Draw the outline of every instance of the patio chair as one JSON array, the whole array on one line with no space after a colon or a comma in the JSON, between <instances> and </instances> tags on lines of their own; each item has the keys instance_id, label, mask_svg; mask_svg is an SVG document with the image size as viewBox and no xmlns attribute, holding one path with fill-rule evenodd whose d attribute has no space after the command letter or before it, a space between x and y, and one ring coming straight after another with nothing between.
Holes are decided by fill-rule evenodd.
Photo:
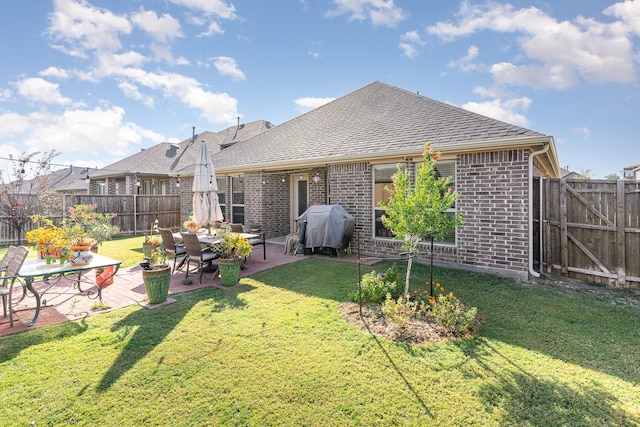
<instances>
[{"instance_id":1,"label":"patio chair","mask_svg":"<svg viewBox=\"0 0 640 427\"><path fill-rule=\"evenodd\" d=\"M185 278L188 278L191 263L197 263L199 274L199 281L201 284L205 265L207 264L214 268L212 261L218 257L218 254L214 252L209 248L203 249L196 233L189 233L181 232L182 237L186 252L186 259L187 265ZM214 273L214 278L217 273L217 264L216 267L216 273Z\"/></svg>"},{"instance_id":2,"label":"patio chair","mask_svg":"<svg viewBox=\"0 0 640 427\"><path fill-rule=\"evenodd\" d=\"M17 247L13 246L10 246L5 253L3 257L0 261L0 272L4 272L7 268L11 260L15 255Z\"/></svg>"},{"instance_id":3,"label":"patio chair","mask_svg":"<svg viewBox=\"0 0 640 427\"><path fill-rule=\"evenodd\" d=\"M19 278L18 274L28 254L28 250L25 246L15 247L13 255L9 261L7 266L4 272L4 276L0 277L0 296L2 296L2 300L4 316L7 317L7 305L8 307L9 319L10 327L13 327L12 293L12 291L15 280Z\"/></svg>"},{"instance_id":4,"label":"patio chair","mask_svg":"<svg viewBox=\"0 0 640 427\"><path fill-rule=\"evenodd\" d=\"M185 263L186 259L186 250L184 244L176 244L173 234L171 230L167 228L157 228L162 238L165 253L171 255L173 260L172 274L176 268L177 259L182 256L181 262L178 266L179 269Z\"/></svg>"},{"instance_id":5,"label":"patio chair","mask_svg":"<svg viewBox=\"0 0 640 427\"><path fill-rule=\"evenodd\" d=\"M236 223L232 223L230 224L231 232L236 233L244 233L244 229L242 224Z\"/></svg>"}]
</instances>

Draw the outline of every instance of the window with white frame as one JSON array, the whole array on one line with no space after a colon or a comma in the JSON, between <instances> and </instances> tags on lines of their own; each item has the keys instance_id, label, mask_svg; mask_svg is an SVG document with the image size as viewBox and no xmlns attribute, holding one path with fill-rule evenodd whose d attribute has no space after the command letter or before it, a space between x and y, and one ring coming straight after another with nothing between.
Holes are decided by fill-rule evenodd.
<instances>
[{"instance_id":1,"label":"window with white frame","mask_svg":"<svg viewBox=\"0 0 640 427\"><path fill-rule=\"evenodd\" d=\"M244 224L244 175L232 177L231 182L231 222L234 223Z\"/></svg>"},{"instance_id":2,"label":"window with white frame","mask_svg":"<svg viewBox=\"0 0 640 427\"><path fill-rule=\"evenodd\" d=\"M225 219L227 218L226 211L226 178L222 177L216 177L216 181L218 188L218 199L221 210L223 215Z\"/></svg>"},{"instance_id":3,"label":"window with white frame","mask_svg":"<svg viewBox=\"0 0 640 427\"><path fill-rule=\"evenodd\" d=\"M388 203L390 194L385 188L393 186L392 177L397 171L397 165L378 165L373 167L373 192L374 204L373 221L374 237L379 238L392 238L393 236L390 230L385 227L382 222L382 216L386 213L379 205L380 202ZM455 191L455 161L441 161L436 162L435 169L438 177L447 176L451 177L449 186ZM451 230L445 237L444 241L438 243L451 244L455 244L455 230ZM455 215L455 205L447 212L451 215ZM414 176L421 165L417 163Z\"/></svg>"},{"instance_id":4,"label":"window with white frame","mask_svg":"<svg viewBox=\"0 0 640 427\"><path fill-rule=\"evenodd\" d=\"M100 182L97 182L97 186L98 194L101 195L106 195L107 193L107 186L106 182L102 181L98 181Z\"/></svg>"}]
</instances>

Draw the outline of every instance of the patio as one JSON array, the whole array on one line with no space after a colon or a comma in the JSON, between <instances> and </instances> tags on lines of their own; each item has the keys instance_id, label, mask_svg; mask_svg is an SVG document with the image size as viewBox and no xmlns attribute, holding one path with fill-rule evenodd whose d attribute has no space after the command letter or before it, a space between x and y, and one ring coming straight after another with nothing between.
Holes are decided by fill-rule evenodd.
<instances>
[{"instance_id":1,"label":"patio","mask_svg":"<svg viewBox=\"0 0 640 427\"><path fill-rule=\"evenodd\" d=\"M70 320L74 320L101 313L106 311L91 309L97 300L88 298L86 292L92 288L85 285L82 292L69 289L73 282L69 280L62 280L42 297L49 300L46 306L42 307L36 323L32 327L27 326L34 316L35 302L32 297L27 297L21 302L14 305L14 326L10 327L8 317L0 317L0 336L48 325L61 323ZM142 277L142 268L137 266L120 269L116 275L114 283L103 290L103 302L112 310L135 304L145 305L146 292ZM262 249L255 253L246 261L245 268L240 273L241 278L281 265L301 260L306 257L293 256L284 254L283 239L274 239L266 241L266 261L262 256ZM199 283L197 274L189 274L194 283L187 285L182 284L185 274L185 269L180 269L173 273L170 286L169 296L210 286L223 288L219 277L212 278L212 273L204 273L202 283ZM66 289L67 293L58 295L54 292L57 287L61 292ZM21 294L19 288L15 288L15 297L19 298ZM40 281L33 284L36 289L44 284ZM355 261L355 256L350 259Z\"/></svg>"}]
</instances>

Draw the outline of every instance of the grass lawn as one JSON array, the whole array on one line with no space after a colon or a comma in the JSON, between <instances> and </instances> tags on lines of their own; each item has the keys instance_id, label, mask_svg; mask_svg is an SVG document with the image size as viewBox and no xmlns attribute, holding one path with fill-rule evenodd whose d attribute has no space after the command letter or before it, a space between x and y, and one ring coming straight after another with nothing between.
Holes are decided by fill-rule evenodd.
<instances>
[{"instance_id":1,"label":"grass lawn","mask_svg":"<svg viewBox=\"0 0 640 427\"><path fill-rule=\"evenodd\" d=\"M621 292L605 295L595 285L579 293L556 287L516 283L511 280L467 272L438 269L433 277L468 304L476 306L485 319L477 337L421 347L388 341L363 332L343 321L336 308L356 286L357 266L326 260L308 259L244 278L241 285L229 290L207 288L175 296L178 302L154 311L134 306L75 321L0 338L0 422L9 425L98 425L121 426L146 425L196 426L209 425L308 426L473 425L563 425L607 426L640 424L640 312L637 303L637 294ZM412 272L416 288L428 279L428 267L419 265ZM111 257L106 242L100 252Z\"/></svg>"}]
</instances>

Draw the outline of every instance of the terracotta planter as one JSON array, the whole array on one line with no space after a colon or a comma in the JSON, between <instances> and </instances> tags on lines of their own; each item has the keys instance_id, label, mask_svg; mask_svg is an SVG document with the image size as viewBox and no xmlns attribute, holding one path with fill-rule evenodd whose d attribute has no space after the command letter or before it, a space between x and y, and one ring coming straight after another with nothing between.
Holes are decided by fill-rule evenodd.
<instances>
[{"instance_id":1,"label":"terracotta planter","mask_svg":"<svg viewBox=\"0 0 640 427\"><path fill-rule=\"evenodd\" d=\"M71 246L68 258L69 263L74 266L81 266L90 264L93 258L93 252L91 252L91 246Z\"/></svg>"},{"instance_id":2,"label":"terracotta planter","mask_svg":"<svg viewBox=\"0 0 640 427\"><path fill-rule=\"evenodd\" d=\"M155 304L163 302L167 299L170 285L171 275L171 266L166 266L161 268L148 270L143 270L142 273L143 278L149 303Z\"/></svg>"},{"instance_id":3,"label":"terracotta planter","mask_svg":"<svg viewBox=\"0 0 640 427\"><path fill-rule=\"evenodd\" d=\"M218 259L218 266L220 274L222 284L225 286L233 286L237 284L241 265L241 260L231 259Z\"/></svg>"}]
</instances>

